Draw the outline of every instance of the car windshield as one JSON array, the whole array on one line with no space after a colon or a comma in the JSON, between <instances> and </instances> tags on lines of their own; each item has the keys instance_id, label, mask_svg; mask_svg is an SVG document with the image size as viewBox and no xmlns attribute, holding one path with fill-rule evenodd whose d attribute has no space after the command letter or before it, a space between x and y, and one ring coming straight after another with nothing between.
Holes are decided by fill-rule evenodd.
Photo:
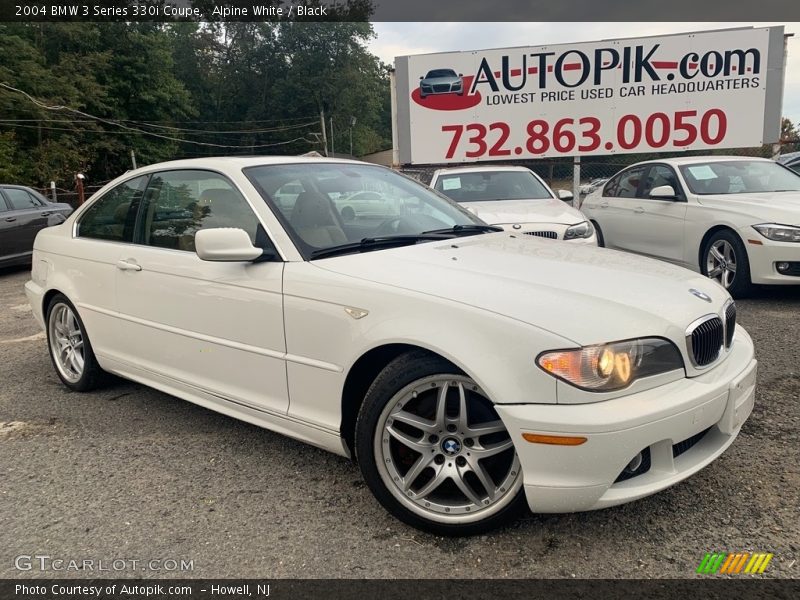
<instances>
[{"instance_id":1,"label":"car windshield","mask_svg":"<svg viewBox=\"0 0 800 600\"><path fill-rule=\"evenodd\" d=\"M428 72L425 79L435 78L456 77L456 73L452 70L448 69L439 69L437 70L433 70Z\"/></svg>"},{"instance_id":2,"label":"car windshield","mask_svg":"<svg viewBox=\"0 0 800 600\"><path fill-rule=\"evenodd\" d=\"M435 189L441 192L457 202L468 202L531 199L549 199L553 197L547 187L529 171L483 171L446 174L439 177L435 183Z\"/></svg>"},{"instance_id":3,"label":"car windshield","mask_svg":"<svg viewBox=\"0 0 800 600\"><path fill-rule=\"evenodd\" d=\"M428 187L384 167L357 164L314 162L310 163L256 166L244 169L245 174L271 206L302 254L308 258L327 249L385 236L420 236L433 230L448 229L458 226L485 225L481 220Z\"/></svg>"},{"instance_id":4,"label":"car windshield","mask_svg":"<svg viewBox=\"0 0 800 600\"><path fill-rule=\"evenodd\" d=\"M730 160L691 164L680 167L681 172L691 192L700 195L710 195L775 192L786 191L800 191L800 175L783 166L771 161L739 160Z\"/></svg>"}]
</instances>

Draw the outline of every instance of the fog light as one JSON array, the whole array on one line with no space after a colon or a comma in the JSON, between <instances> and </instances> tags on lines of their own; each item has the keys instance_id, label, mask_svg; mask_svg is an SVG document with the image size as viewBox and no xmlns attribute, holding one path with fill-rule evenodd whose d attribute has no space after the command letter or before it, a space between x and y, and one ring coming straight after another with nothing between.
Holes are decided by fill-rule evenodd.
<instances>
[{"instance_id":1,"label":"fog light","mask_svg":"<svg viewBox=\"0 0 800 600\"><path fill-rule=\"evenodd\" d=\"M643 460L643 456L640 451L627 465L624 470L627 473L633 473L637 471L641 467Z\"/></svg>"},{"instance_id":2,"label":"fog light","mask_svg":"<svg viewBox=\"0 0 800 600\"><path fill-rule=\"evenodd\" d=\"M790 264L787 262L779 262L775 264L777 269L780 273L784 273L790 269Z\"/></svg>"}]
</instances>

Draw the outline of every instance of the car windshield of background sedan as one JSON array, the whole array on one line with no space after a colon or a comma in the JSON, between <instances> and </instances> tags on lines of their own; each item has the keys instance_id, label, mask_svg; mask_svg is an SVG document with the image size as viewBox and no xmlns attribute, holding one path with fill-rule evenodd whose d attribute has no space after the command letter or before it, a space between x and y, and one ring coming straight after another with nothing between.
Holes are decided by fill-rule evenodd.
<instances>
[{"instance_id":1,"label":"car windshield of background sedan","mask_svg":"<svg viewBox=\"0 0 800 600\"><path fill-rule=\"evenodd\" d=\"M759 193L794 191L800 191L800 175L777 163L768 161L732 160L701 163L681 166L680 170L691 192L700 195Z\"/></svg>"},{"instance_id":2,"label":"car windshield of background sedan","mask_svg":"<svg viewBox=\"0 0 800 600\"><path fill-rule=\"evenodd\" d=\"M339 248L356 252L390 246L377 242L412 243L443 236L442 230L478 233L492 228L464 209L423 185L383 167L352 164L316 163L250 167L243 171L273 209L302 254L308 259L331 255L330 250Z\"/></svg>"},{"instance_id":3,"label":"car windshield of background sedan","mask_svg":"<svg viewBox=\"0 0 800 600\"><path fill-rule=\"evenodd\" d=\"M484 171L486 172L463 173L448 175L443 175L436 181L435 188L457 202L472 202L501 200L552 199L553 197L547 189L533 174L519 171Z\"/></svg>"}]
</instances>

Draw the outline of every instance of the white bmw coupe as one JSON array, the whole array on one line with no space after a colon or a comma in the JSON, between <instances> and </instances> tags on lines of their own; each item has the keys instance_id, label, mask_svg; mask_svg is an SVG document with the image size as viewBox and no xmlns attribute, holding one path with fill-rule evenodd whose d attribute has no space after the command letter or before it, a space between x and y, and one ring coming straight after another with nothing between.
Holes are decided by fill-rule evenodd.
<instances>
[{"instance_id":1,"label":"white bmw coupe","mask_svg":"<svg viewBox=\"0 0 800 600\"><path fill-rule=\"evenodd\" d=\"M698 271L720 283L735 297L746 295L753 284L800 285L800 174L767 158L715 157L685 157L638 163L622 171L585 200L581 208L594 224L602 245L658 258Z\"/></svg>"},{"instance_id":2,"label":"white bmw coupe","mask_svg":"<svg viewBox=\"0 0 800 600\"><path fill-rule=\"evenodd\" d=\"M474 166L441 169L434 172L429 186L462 205L485 222L498 225L504 230L531 236L597 245L597 237L592 226L580 211L564 202L573 200L573 194L565 190L553 191L536 173L524 167L512 166Z\"/></svg>"},{"instance_id":3,"label":"white bmw coupe","mask_svg":"<svg viewBox=\"0 0 800 600\"><path fill-rule=\"evenodd\" d=\"M599 509L647 496L685 479L716 459L735 439L753 407L756 366L751 338L736 322L735 306L726 291L703 276L660 262L585 245L562 244L497 230L428 188L390 170L355 162L287 157L188 160L154 165L129 172L106 186L61 225L38 233L27 294L36 317L45 330L51 359L62 382L74 391L89 392L111 373L355 459L375 496L390 512L411 525L442 534L471 534L499 525L525 506L540 513ZM379 202L364 201L363 192L379 193Z\"/></svg>"}]
</instances>

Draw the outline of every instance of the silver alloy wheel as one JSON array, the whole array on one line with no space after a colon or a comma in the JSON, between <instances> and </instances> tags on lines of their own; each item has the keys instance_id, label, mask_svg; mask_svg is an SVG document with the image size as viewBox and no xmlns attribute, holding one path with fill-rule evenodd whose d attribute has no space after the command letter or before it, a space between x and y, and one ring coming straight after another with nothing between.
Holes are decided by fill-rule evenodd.
<instances>
[{"instance_id":1,"label":"silver alloy wheel","mask_svg":"<svg viewBox=\"0 0 800 600\"><path fill-rule=\"evenodd\" d=\"M707 252L706 259L706 268L707 276L717 281L726 289L730 287L735 279L737 268L737 263L735 250L729 242L723 239L720 239L711 244Z\"/></svg>"},{"instance_id":2,"label":"silver alloy wheel","mask_svg":"<svg viewBox=\"0 0 800 600\"><path fill-rule=\"evenodd\" d=\"M464 523L478 521L498 512L515 498L522 484L520 464L510 436L485 393L469 377L443 374L423 378L405 387L391 398L379 417L373 444L378 471L386 487L403 505L424 518L447 523Z\"/></svg>"},{"instance_id":3,"label":"silver alloy wheel","mask_svg":"<svg viewBox=\"0 0 800 600\"><path fill-rule=\"evenodd\" d=\"M54 306L50 312L48 326L50 350L57 368L62 376L71 383L77 383L82 377L85 366L85 355L84 336L76 316L70 306L60 302Z\"/></svg>"}]
</instances>

